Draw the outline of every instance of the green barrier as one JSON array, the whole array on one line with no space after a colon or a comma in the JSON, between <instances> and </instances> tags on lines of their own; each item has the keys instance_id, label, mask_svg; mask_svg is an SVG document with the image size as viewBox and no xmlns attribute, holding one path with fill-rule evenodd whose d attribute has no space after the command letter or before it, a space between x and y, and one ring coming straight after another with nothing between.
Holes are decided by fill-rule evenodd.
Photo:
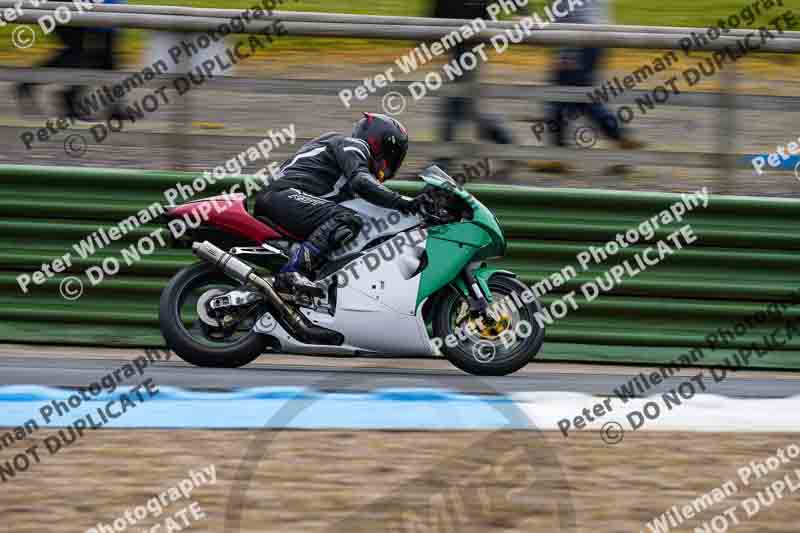
<instances>
[{"instance_id":1,"label":"green barrier","mask_svg":"<svg viewBox=\"0 0 800 533\"><path fill-rule=\"evenodd\" d=\"M770 302L789 302L792 291L800 288L800 200L711 196L708 208L696 208L681 222L658 228L649 242L632 245L605 261L582 268L575 257L590 246L598 247L682 198L679 194L536 188L477 184L469 189L496 213L510 242L507 256L497 264L518 273L527 284L535 284L566 268L574 268L576 275L541 298L545 307L574 290L581 305L548 327L542 359L618 363L667 364L693 348L704 350L699 365L720 364L737 349L746 350L789 319L800 319L800 305L789 307L783 317L773 315L742 332L724 349L709 342L709 335L720 329L733 330L740 321L768 308ZM159 227L155 222L137 227L127 235L83 259L72 246L103 226L106 230L151 205L164 202L164 191L180 184L189 185L200 176L195 173L0 165L0 177L5 189L0 206L0 341L11 342L122 346L163 345L157 324L158 296L170 276L196 259L186 250L161 249L128 266L122 259L122 250ZM699 240L588 302L580 298L583 285L602 276L613 266L633 257L688 222ZM763 368L800 368L800 332L776 349L751 359L751 366ZM23 294L16 276L33 272L69 251L72 267ZM112 257L122 264L120 272L93 287L84 272ZM70 302L59 295L60 284L67 276L79 276L86 290L80 298ZM247 177L226 178L191 199L196 199L223 192ZM407 194L420 190L419 183L399 182L391 186Z\"/></svg>"}]
</instances>

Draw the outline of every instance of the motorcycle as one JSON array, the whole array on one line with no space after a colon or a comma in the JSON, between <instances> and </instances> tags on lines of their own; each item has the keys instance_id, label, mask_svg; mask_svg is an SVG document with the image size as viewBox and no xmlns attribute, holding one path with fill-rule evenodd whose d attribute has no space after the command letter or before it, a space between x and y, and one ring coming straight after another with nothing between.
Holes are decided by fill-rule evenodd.
<instances>
[{"instance_id":1,"label":"motorcycle","mask_svg":"<svg viewBox=\"0 0 800 533\"><path fill-rule=\"evenodd\" d=\"M356 199L340 204L359 213L366 226L357 238L332 254L312 279L319 290L286 294L275 291L272 274L286 262L298 239L266 217L248 214L245 195L208 198L173 207L165 213L168 224L183 225L184 234L176 242L176 246L190 246L201 261L176 273L161 294L159 313L160 328L169 348L190 364L207 367L241 367L268 351L279 353L341 355L442 356L464 371L478 375L505 375L517 371L531 361L543 343L544 329L534 316L542 309L531 290L512 273L487 266L486 260L503 256L507 248L504 235L494 214L441 169L431 165L419 175L426 184L418 199L419 212L409 216ZM203 214L203 223L190 224Z\"/></svg>"}]
</instances>

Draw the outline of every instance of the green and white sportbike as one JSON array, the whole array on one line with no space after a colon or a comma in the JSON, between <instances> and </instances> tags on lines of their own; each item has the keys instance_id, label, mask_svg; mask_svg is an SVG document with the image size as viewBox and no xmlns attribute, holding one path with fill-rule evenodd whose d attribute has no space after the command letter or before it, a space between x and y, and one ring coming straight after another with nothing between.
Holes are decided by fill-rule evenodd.
<instances>
[{"instance_id":1,"label":"green and white sportbike","mask_svg":"<svg viewBox=\"0 0 800 533\"><path fill-rule=\"evenodd\" d=\"M420 175L427 184L419 196L420 214L406 215L357 199L341 204L361 214L366 226L357 238L337 251L312 279L320 290L289 295L275 291L272 273L283 265L296 242L266 217L254 218L247 212L244 195L225 195L189 203L171 209L166 216L172 234L178 237L177 246L188 245L202 261L177 272L161 295L159 325L169 347L185 360L197 366L238 367L249 363L266 351L299 354L421 356L443 355L461 370L478 375L506 375L523 367L539 352L545 332L534 315L542 309L532 293L513 273L489 267L485 261L505 255L506 240L494 214L438 167L431 166Z\"/></svg>"}]
</instances>

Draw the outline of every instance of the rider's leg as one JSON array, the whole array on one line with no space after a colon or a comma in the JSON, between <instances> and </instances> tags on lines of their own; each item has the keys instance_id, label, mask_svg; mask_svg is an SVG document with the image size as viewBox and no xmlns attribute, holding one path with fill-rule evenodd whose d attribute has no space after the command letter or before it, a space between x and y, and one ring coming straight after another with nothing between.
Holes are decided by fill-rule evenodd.
<instances>
[{"instance_id":1,"label":"rider's leg","mask_svg":"<svg viewBox=\"0 0 800 533\"><path fill-rule=\"evenodd\" d=\"M352 210L337 205L329 210L328 219L312 232L303 243L298 246L287 264L282 268L280 273L297 272L307 277L322 267L328 254L352 241L361 231L363 227L363 220Z\"/></svg>"},{"instance_id":2,"label":"rider's leg","mask_svg":"<svg viewBox=\"0 0 800 533\"><path fill-rule=\"evenodd\" d=\"M279 191L266 191L256 198L255 215L263 214L292 233L306 239L295 248L289 260L276 277L276 284L286 287L297 286L314 286L306 278L319 269L324 263L328 253L352 240L361 230L363 223L360 217L354 212L335 203L293 188Z\"/></svg>"}]
</instances>

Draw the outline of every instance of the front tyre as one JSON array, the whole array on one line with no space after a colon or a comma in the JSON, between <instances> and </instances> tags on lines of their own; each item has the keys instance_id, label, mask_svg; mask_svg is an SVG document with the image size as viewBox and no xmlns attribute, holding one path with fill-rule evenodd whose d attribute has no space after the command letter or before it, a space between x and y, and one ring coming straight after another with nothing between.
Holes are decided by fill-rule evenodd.
<instances>
[{"instance_id":1,"label":"front tyre","mask_svg":"<svg viewBox=\"0 0 800 533\"><path fill-rule=\"evenodd\" d=\"M542 309L536 299L526 304L522 299L522 293L530 290L527 286L515 278L502 274L495 274L487 281L492 297L487 316L479 317L470 316L468 301L458 291L451 289L439 300L433 319L433 334L443 341L441 350L449 361L461 370L475 375L496 376L511 374L528 364L540 349L544 339L544 328L539 326L534 315ZM449 336L451 346L446 342ZM454 339L458 342L452 347Z\"/></svg>"},{"instance_id":2,"label":"front tyre","mask_svg":"<svg viewBox=\"0 0 800 533\"><path fill-rule=\"evenodd\" d=\"M198 263L180 271L166 286L161 295L159 311L160 329L168 347L184 360L196 366L233 368L245 365L258 358L272 342L269 338L253 331L254 324L261 313L258 305L238 310L230 315L211 318L203 313L203 306L209 299L241 287L209 263Z\"/></svg>"}]
</instances>

